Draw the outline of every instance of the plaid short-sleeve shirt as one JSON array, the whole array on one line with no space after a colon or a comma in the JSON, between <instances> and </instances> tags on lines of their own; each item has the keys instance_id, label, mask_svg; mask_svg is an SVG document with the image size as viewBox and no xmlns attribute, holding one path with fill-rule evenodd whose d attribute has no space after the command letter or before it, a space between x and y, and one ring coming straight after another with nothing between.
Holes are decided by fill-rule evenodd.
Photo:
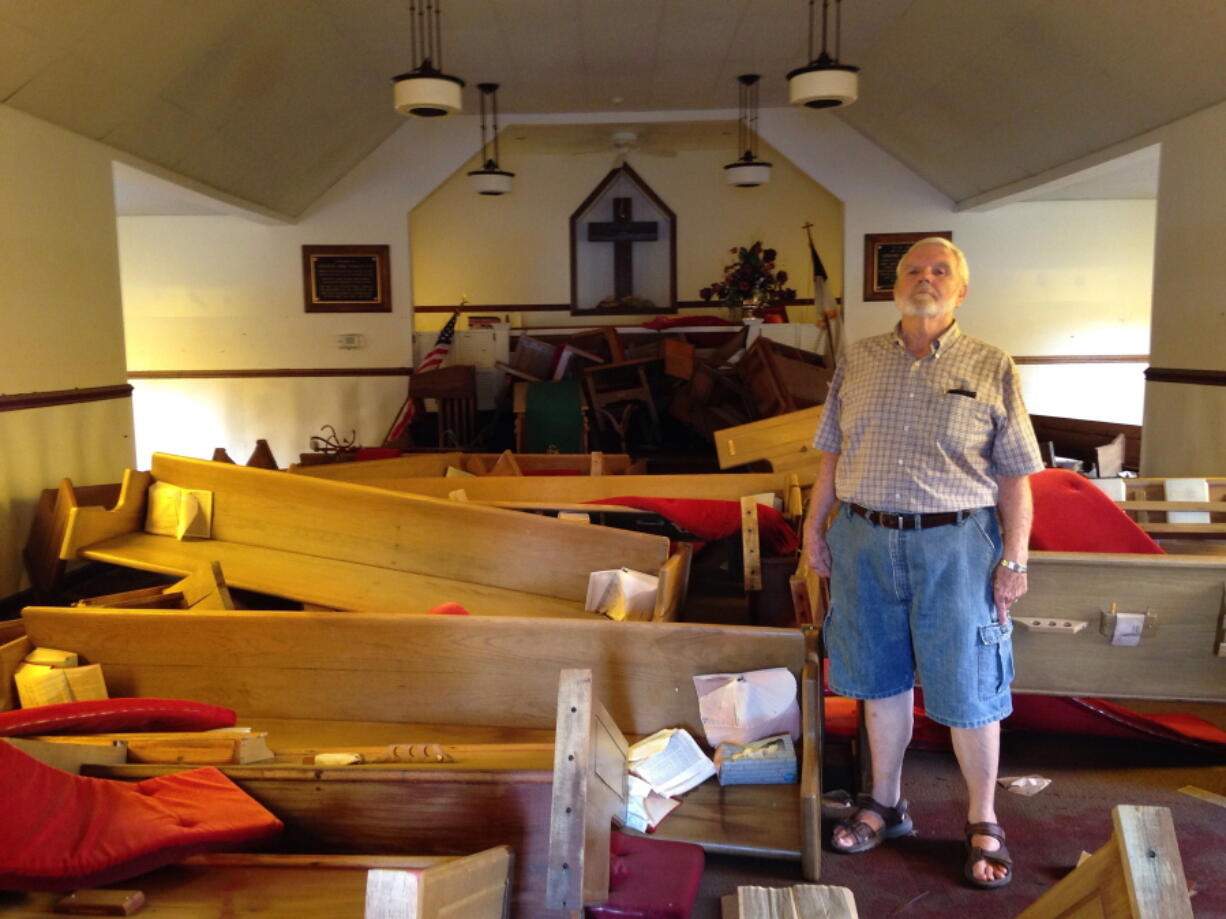
<instances>
[{"instance_id":1,"label":"plaid short-sleeve shirt","mask_svg":"<svg viewBox=\"0 0 1226 919\"><path fill-rule=\"evenodd\" d=\"M1042 469L1041 455L1021 395L1017 370L1010 357L999 349L963 334L955 322L935 341L932 353L917 360L907 349L898 331L864 339L851 346L835 373L813 447L840 455L836 478L836 497L877 510L912 513L942 512L997 504L997 476L1026 476Z\"/></svg>"}]
</instances>

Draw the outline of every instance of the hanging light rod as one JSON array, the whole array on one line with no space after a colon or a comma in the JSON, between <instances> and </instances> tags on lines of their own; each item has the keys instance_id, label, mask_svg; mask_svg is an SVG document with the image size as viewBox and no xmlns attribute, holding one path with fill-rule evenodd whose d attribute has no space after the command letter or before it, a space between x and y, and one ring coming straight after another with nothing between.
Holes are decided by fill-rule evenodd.
<instances>
[{"instance_id":1,"label":"hanging light rod","mask_svg":"<svg viewBox=\"0 0 1226 919\"><path fill-rule=\"evenodd\" d=\"M726 180L729 184L740 187L753 187L770 182L772 164L758 159L758 84L760 74L745 74L737 77L739 83L738 116L737 160L724 167Z\"/></svg>"},{"instance_id":2,"label":"hanging light rod","mask_svg":"<svg viewBox=\"0 0 1226 919\"><path fill-rule=\"evenodd\" d=\"M822 45L820 53L814 58L815 0L809 0L808 49L810 63L787 74L791 104L817 108L829 108L854 103L858 97L858 67L840 63L839 54L841 31L841 0L835 0L834 48L832 55L827 44L830 0L822 0Z\"/></svg>"},{"instance_id":3,"label":"hanging light rod","mask_svg":"<svg viewBox=\"0 0 1226 919\"><path fill-rule=\"evenodd\" d=\"M460 112L462 108L461 91L465 85L462 79L442 72L440 13L441 0L409 0L410 24L411 70L394 77L394 107L401 114L422 117L438 117Z\"/></svg>"},{"instance_id":4,"label":"hanging light rod","mask_svg":"<svg viewBox=\"0 0 1226 919\"><path fill-rule=\"evenodd\" d=\"M500 169L499 162L497 107L497 92L499 85L495 83L481 83L477 85L480 92L480 123L483 164L481 168L467 173L471 188L479 194L494 196L510 192L512 188L514 173ZM487 138L486 107L487 97L492 111L492 134Z\"/></svg>"}]
</instances>

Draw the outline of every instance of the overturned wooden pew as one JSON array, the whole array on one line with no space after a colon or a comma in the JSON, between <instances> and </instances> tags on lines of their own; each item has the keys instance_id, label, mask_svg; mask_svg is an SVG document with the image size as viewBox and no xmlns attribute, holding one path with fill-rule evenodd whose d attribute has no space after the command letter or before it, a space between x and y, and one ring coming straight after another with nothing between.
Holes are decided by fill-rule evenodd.
<instances>
[{"instance_id":1,"label":"overturned wooden pew","mask_svg":"<svg viewBox=\"0 0 1226 919\"><path fill-rule=\"evenodd\" d=\"M317 477L363 484L372 484L371 479L429 477L443 477L452 469L478 477L527 475L594 476L641 474L645 473L645 463L625 454L612 454L599 452L575 454L538 454L524 453L482 454L457 452L406 454L398 457L354 462L291 465L288 471Z\"/></svg>"},{"instance_id":2,"label":"overturned wooden pew","mask_svg":"<svg viewBox=\"0 0 1226 919\"><path fill-rule=\"evenodd\" d=\"M815 880L819 871L820 776L817 739L818 666L800 630L658 623L555 621L518 618L410 617L377 613L135 611L32 607L23 612L29 644L74 649L85 662L101 664L113 696L185 698L234 708L242 725L265 732L277 758L271 763L221 766L226 774L287 823L290 844L301 851L450 854L509 844L514 851L514 915L528 917L561 916L545 908L559 671L569 668L591 669L594 692L625 736L639 738L664 727L683 727L699 740L704 737L692 676L785 666L798 680L802 714L800 784L720 787L710 781L690 792L658 828L654 837L699 843L708 851L801 861L806 876ZM387 748L392 745L441 746L444 758L332 767L315 765L316 753ZM175 769L168 766L124 765L89 768L92 775L139 780Z\"/></svg>"},{"instance_id":3,"label":"overturned wooden pew","mask_svg":"<svg viewBox=\"0 0 1226 919\"><path fill-rule=\"evenodd\" d=\"M796 471L805 474L811 483L820 461L820 454L811 445L824 409L818 405L719 430L713 434L720 468L727 469L758 462L768 462L775 473Z\"/></svg>"},{"instance_id":4,"label":"overturned wooden pew","mask_svg":"<svg viewBox=\"0 0 1226 919\"><path fill-rule=\"evenodd\" d=\"M584 608L589 572L623 567L661 576L653 619L675 619L687 573L688 554L670 555L665 537L531 517L496 508L475 506L228 464L155 454L150 472L127 471L115 508L70 506L65 516L60 558L85 558L181 576L217 561L229 585L332 609L424 612L443 603L458 603L476 615L527 615L560 618L593 618ZM212 506L210 538L182 539L145 532L147 490L156 482L208 493Z\"/></svg>"},{"instance_id":5,"label":"overturned wooden pew","mask_svg":"<svg viewBox=\"0 0 1226 919\"><path fill-rule=\"evenodd\" d=\"M123 883L124 889L101 889L74 893L71 908L61 904L64 895L43 893L10 894L0 912L5 919L52 919L70 910L87 915L124 915L124 906L138 913L144 904L150 915L210 915L246 919L433 919L503 919L509 898L508 883L513 854L504 846L467 856L393 856L232 853L194 856Z\"/></svg>"}]
</instances>

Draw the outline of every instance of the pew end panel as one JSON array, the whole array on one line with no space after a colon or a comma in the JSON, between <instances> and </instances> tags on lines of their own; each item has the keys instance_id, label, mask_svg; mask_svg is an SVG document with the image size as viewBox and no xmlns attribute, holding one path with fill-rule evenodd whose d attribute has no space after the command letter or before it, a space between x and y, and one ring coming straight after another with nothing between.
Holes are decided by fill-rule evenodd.
<instances>
[{"instance_id":1,"label":"pew end panel","mask_svg":"<svg viewBox=\"0 0 1226 919\"><path fill-rule=\"evenodd\" d=\"M1030 558L1030 591L1013 607L1016 673L1012 691L1026 693L1219 702L1226 699L1226 557L1033 552ZM1119 612L1146 615L1136 646L1113 645Z\"/></svg>"}]
</instances>

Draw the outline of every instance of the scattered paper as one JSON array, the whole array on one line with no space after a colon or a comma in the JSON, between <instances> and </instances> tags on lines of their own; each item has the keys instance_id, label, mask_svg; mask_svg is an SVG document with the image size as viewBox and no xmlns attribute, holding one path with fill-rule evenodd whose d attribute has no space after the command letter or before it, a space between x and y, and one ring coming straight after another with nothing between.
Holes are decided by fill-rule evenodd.
<instances>
[{"instance_id":1,"label":"scattered paper","mask_svg":"<svg viewBox=\"0 0 1226 919\"><path fill-rule=\"evenodd\" d=\"M1112 646L1125 646L1134 647L1139 645L1146 620L1146 613L1115 613L1115 624L1111 642Z\"/></svg>"},{"instance_id":2,"label":"scattered paper","mask_svg":"<svg viewBox=\"0 0 1226 919\"><path fill-rule=\"evenodd\" d=\"M740 673L700 675L693 678L699 704L700 716L709 746L715 748L723 743L746 744L772 735L788 733L794 741L799 738L800 714L795 676L784 667Z\"/></svg>"},{"instance_id":3,"label":"scattered paper","mask_svg":"<svg viewBox=\"0 0 1226 919\"><path fill-rule=\"evenodd\" d=\"M1050 785L1051 779L1036 775L1025 776L1003 777L998 778L998 785L1013 793L1025 796L1032 796L1040 792Z\"/></svg>"},{"instance_id":4,"label":"scattered paper","mask_svg":"<svg viewBox=\"0 0 1226 919\"><path fill-rule=\"evenodd\" d=\"M650 832L673 810L681 803L677 800L658 794L649 783L634 775L627 777L627 807L624 825L639 832Z\"/></svg>"},{"instance_id":5,"label":"scattered paper","mask_svg":"<svg viewBox=\"0 0 1226 919\"><path fill-rule=\"evenodd\" d=\"M1092 855L1089 851L1082 850L1079 855L1076 865L1076 867L1080 867L1083 863L1092 857Z\"/></svg>"},{"instance_id":6,"label":"scattered paper","mask_svg":"<svg viewBox=\"0 0 1226 919\"><path fill-rule=\"evenodd\" d=\"M189 537L207 539L211 537L211 524L213 509L213 492L205 490L182 488L166 482L155 482L147 490L147 507L145 530L151 534L172 536L180 540Z\"/></svg>"},{"instance_id":7,"label":"scattered paper","mask_svg":"<svg viewBox=\"0 0 1226 919\"><path fill-rule=\"evenodd\" d=\"M649 620L654 612L659 577L624 568L592 572L589 577L585 606L586 611L601 613L614 620Z\"/></svg>"},{"instance_id":8,"label":"scattered paper","mask_svg":"<svg viewBox=\"0 0 1226 919\"><path fill-rule=\"evenodd\" d=\"M714 764L701 750L687 731L680 729L665 729L631 746L628 752L629 772L647 782L656 793L664 797L671 797L685 793L715 774Z\"/></svg>"}]
</instances>

